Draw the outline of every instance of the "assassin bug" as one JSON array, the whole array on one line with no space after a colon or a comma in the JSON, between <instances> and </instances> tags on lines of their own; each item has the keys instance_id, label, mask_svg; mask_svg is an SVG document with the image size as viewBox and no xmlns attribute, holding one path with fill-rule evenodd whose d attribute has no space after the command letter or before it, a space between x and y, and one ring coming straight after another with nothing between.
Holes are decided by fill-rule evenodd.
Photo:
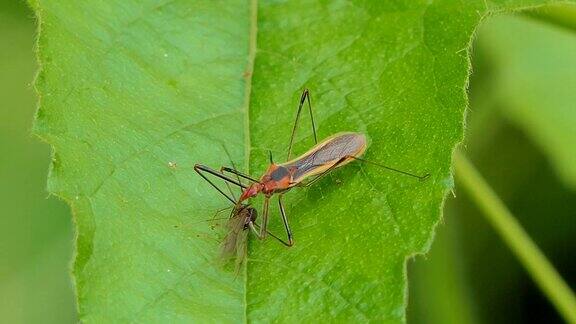
<instances>
[{"instance_id":1,"label":"assassin bug","mask_svg":"<svg viewBox=\"0 0 576 324\"><path fill-rule=\"evenodd\" d=\"M261 193L264 195L262 225L257 236L261 239L266 238L270 199L274 194L278 194L278 205L287 236L288 242L282 242L288 246L293 246L293 239L286 215L282 200L283 194L294 187L307 187L313 184L330 172L355 160L373 165L422 180L426 179L430 174L421 176L360 158L367 148L367 142L364 134L352 132L339 133L329 137L318 143L309 92L306 88L301 96L289 144L287 162L279 164L274 163L271 153L269 158L270 164L265 173L258 180L233 168L223 167L218 172L204 165L196 164L194 168L203 178L209 181L203 172L207 172L239 187L243 190L238 202L240 204L244 201ZM307 102L314 136L315 146L298 158L290 160L296 130L303 106ZM252 183L248 186L241 183L240 177ZM236 180L224 174L224 171L236 175ZM220 189L216 188L219 192L223 193ZM303 182L310 178L309 182Z\"/></svg>"}]
</instances>

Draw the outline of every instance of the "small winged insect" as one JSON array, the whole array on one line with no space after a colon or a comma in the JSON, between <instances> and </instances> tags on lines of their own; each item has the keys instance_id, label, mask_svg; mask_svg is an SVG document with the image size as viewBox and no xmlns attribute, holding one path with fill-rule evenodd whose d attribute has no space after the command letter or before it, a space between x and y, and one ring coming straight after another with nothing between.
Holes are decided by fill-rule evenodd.
<instances>
[{"instance_id":1,"label":"small winged insect","mask_svg":"<svg viewBox=\"0 0 576 324\"><path fill-rule=\"evenodd\" d=\"M221 245L220 258L225 265L231 260L235 260L236 273L238 273L247 256L247 243L249 232L251 231L257 235L259 234L258 230L259 226L256 222L257 214L257 210L249 204L240 203L235 205L226 224L227 233ZM285 245L287 244L273 234L267 231L267 233Z\"/></svg>"},{"instance_id":2,"label":"small winged insect","mask_svg":"<svg viewBox=\"0 0 576 324\"><path fill-rule=\"evenodd\" d=\"M236 270L237 274L244 262L247 255L247 242L249 230L254 227L254 223L257 217L257 210L248 204L239 204L234 206L230 217L227 221L226 226L227 233L221 245L220 257L223 263L226 264L230 262L230 260L235 260Z\"/></svg>"},{"instance_id":3,"label":"small winged insect","mask_svg":"<svg viewBox=\"0 0 576 324\"><path fill-rule=\"evenodd\" d=\"M377 163L366 160L361 158L367 147L367 141L364 134L352 132L344 132L333 135L318 143L310 99L309 91L305 89L301 96L289 144L287 162L278 164L273 161L271 153L269 158L270 164L265 173L258 179L238 171L234 168L223 167L218 172L204 165L196 164L194 168L204 179L210 182L204 172L220 178L231 184L238 186L242 189L242 193L237 203L241 204L248 199L262 193L264 197L262 223L257 236L261 239L265 239L267 232L270 199L273 195L277 194L280 213L285 229L287 237L287 242L281 241L288 246L293 246L293 239L286 215L282 200L283 194L295 187L308 187L315 183L330 172L353 161L359 161L421 180L428 178L429 174L421 176ZM296 130L303 106L307 102L311 121L315 144L311 149L297 158L290 160ZM241 182L240 178L250 181L250 185L246 185ZM224 173L236 175L236 179ZM222 194L223 191L216 187Z\"/></svg>"}]
</instances>

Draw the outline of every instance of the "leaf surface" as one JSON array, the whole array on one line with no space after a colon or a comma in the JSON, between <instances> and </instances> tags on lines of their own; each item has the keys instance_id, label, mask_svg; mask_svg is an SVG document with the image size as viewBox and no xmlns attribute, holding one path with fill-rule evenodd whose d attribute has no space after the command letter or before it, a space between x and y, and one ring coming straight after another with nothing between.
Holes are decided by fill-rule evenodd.
<instances>
[{"instance_id":1,"label":"leaf surface","mask_svg":"<svg viewBox=\"0 0 576 324\"><path fill-rule=\"evenodd\" d=\"M187 322L269 320L288 322L318 319L399 322L405 319L406 284L405 258L428 250L446 192L453 187L450 171L451 152L462 137L468 64L467 50L473 30L485 13L539 3L535 1L513 1L487 6L486 1L440 1L429 4L419 1L287 2L139 1L40 1L34 5L42 22L39 43L42 71L36 83L42 99L35 130L55 147L49 189L71 203L77 227L77 254L74 269L82 321ZM365 158L416 173L431 173L426 183L359 163L349 165L307 190L293 190L284 197L297 244L288 250L271 239L264 242L251 241L246 271L238 276L215 263L223 228L207 221L228 203L191 170L196 162L216 167L228 163L225 146L235 163L258 177L265 169L269 149L280 163L286 151L298 97L304 86L311 90L320 139L340 131L364 132L371 141ZM301 121L295 151L301 153L312 144L306 117ZM271 230L280 235L282 229L277 210L272 208Z\"/></svg>"}]
</instances>

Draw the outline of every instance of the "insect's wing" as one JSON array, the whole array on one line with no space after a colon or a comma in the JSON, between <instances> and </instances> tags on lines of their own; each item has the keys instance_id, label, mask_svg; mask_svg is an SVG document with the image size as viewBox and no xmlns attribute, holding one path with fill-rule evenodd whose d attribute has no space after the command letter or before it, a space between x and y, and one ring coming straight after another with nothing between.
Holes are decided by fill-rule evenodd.
<instances>
[{"instance_id":1,"label":"insect's wing","mask_svg":"<svg viewBox=\"0 0 576 324\"><path fill-rule=\"evenodd\" d=\"M227 233L221 245L221 258L225 261L229 260L236 256L236 248L237 244L238 234L242 232L244 225L244 221L241 217L233 216L227 221L226 225Z\"/></svg>"},{"instance_id":2,"label":"insect's wing","mask_svg":"<svg viewBox=\"0 0 576 324\"><path fill-rule=\"evenodd\" d=\"M237 234L236 241L236 251L235 270L237 274L238 274L247 256L247 250L248 236L249 230L242 230Z\"/></svg>"},{"instance_id":3,"label":"insect's wing","mask_svg":"<svg viewBox=\"0 0 576 324\"><path fill-rule=\"evenodd\" d=\"M366 138L363 134L355 133L340 133L326 139L298 158L281 165L287 168L295 167L296 171L293 177L293 182L299 182L308 177L322 173L342 158L348 156L358 156L362 155L367 146ZM340 166L346 164L342 163Z\"/></svg>"}]
</instances>

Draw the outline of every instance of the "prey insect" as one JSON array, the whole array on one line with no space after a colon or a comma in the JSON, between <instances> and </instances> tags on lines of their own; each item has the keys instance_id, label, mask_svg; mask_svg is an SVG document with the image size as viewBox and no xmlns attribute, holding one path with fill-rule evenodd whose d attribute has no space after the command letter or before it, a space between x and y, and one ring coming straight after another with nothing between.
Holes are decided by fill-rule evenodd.
<instances>
[{"instance_id":1,"label":"prey insect","mask_svg":"<svg viewBox=\"0 0 576 324\"><path fill-rule=\"evenodd\" d=\"M254 228L254 223L257 217L257 210L250 205L241 203L234 206L229 218L226 223L227 234L221 244L220 251L220 258L223 264L227 264L231 260L235 260L235 264L236 272L238 273L247 256L247 241L250 228Z\"/></svg>"},{"instance_id":2,"label":"prey insect","mask_svg":"<svg viewBox=\"0 0 576 324\"><path fill-rule=\"evenodd\" d=\"M210 181L204 173L211 174L239 187L243 190L237 203L241 204L248 199L262 193L264 197L262 212L262 225L257 235L261 240L266 238L269 215L270 198L277 194L280 213L285 229L287 237L286 246L292 246L294 242L283 203L283 194L295 187L308 187L315 183L332 171L353 161L359 161L422 180L426 179L430 174L421 176L360 158L367 148L367 141L364 134L353 132L344 132L333 135L318 143L309 92L306 88L301 96L288 148L287 162L277 164L273 160L271 152L269 158L270 165L264 174L258 179L229 167L223 167L218 172L204 165L196 164L194 168L205 180ZM312 126L315 144L312 148L300 156L291 160L291 154L298 123L305 101L307 104ZM239 178L249 181L249 186L242 183ZM216 188L219 192L223 193L221 189ZM236 180L230 176L236 175Z\"/></svg>"},{"instance_id":3,"label":"prey insect","mask_svg":"<svg viewBox=\"0 0 576 324\"><path fill-rule=\"evenodd\" d=\"M231 214L226 223L226 227L227 233L222 242L220 248L220 258L223 264L226 264L232 260L235 260L235 266L236 272L237 274L246 259L247 253L247 244L248 236L251 230L257 237L259 234L258 228L261 228L256 222L257 216L258 214L256 209L250 204L239 203L233 207ZM267 231L268 234L278 240L285 245L288 245L286 243L275 235Z\"/></svg>"}]
</instances>

